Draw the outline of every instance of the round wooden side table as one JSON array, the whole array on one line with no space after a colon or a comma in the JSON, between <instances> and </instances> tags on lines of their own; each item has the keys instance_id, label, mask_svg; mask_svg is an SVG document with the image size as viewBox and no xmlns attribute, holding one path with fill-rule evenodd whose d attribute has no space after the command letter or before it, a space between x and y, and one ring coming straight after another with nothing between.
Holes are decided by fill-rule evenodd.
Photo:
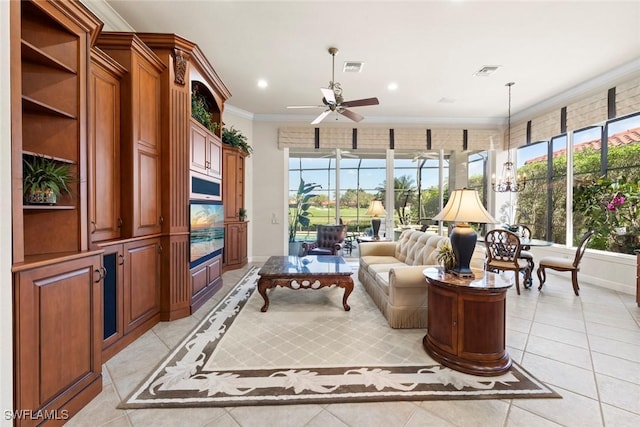
<instances>
[{"instance_id":1,"label":"round wooden side table","mask_svg":"<svg viewBox=\"0 0 640 427\"><path fill-rule=\"evenodd\" d=\"M505 347L506 294L508 288L512 286L511 281L495 273L474 269L475 278L462 278L446 272L440 267L426 268L423 272L428 285L428 322L427 333L423 340L423 345L428 354L435 360L450 368L473 375L494 376L505 373L511 366L511 359Z\"/></svg>"}]
</instances>

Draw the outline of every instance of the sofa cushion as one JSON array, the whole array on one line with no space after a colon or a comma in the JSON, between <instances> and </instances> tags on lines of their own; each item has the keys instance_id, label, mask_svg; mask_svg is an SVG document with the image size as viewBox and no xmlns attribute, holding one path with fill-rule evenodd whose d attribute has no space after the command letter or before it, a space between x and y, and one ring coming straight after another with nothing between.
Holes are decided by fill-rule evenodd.
<instances>
[{"instance_id":1,"label":"sofa cushion","mask_svg":"<svg viewBox=\"0 0 640 427\"><path fill-rule=\"evenodd\" d=\"M375 280L377 285L385 294L385 295L389 296L389 280L390 270L385 271L381 272L375 274Z\"/></svg>"}]
</instances>

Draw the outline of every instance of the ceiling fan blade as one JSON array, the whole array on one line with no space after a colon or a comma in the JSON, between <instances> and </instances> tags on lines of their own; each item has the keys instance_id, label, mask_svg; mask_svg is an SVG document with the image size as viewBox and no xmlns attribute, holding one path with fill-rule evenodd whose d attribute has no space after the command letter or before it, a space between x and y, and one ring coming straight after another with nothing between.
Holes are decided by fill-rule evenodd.
<instances>
[{"instance_id":1,"label":"ceiling fan blade","mask_svg":"<svg viewBox=\"0 0 640 427\"><path fill-rule=\"evenodd\" d=\"M315 119L310 123L313 124L317 124L319 123L326 117L331 113L331 110L327 110L322 113Z\"/></svg>"},{"instance_id":2,"label":"ceiling fan blade","mask_svg":"<svg viewBox=\"0 0 640 427\"><path fill-rule=\"evenodd\" d=\"M342 115L356 122L359 122L365 118L359 114L347 109L342 109L338 111L338 112Z\"/></svg>"},{"instance_id":3,"label":"ceiling fan blade","mask_svg":"<svg viewBox=\"0 0 640 427\"><path fill-rule=\"evenodd\" d=\"M371 98L369 98L356 100L346 101L341 104L342 106L349 107L357 107L361 106L378 105L379 103L378 99L375 97Z\"/></svg>"},{"instance_id":4,"label":"ceiling fan blade","mask_svg":"<svg viewBox=\"0 0 640 427\"><path fill-rule=\"evenodd\" d=\"M332 89L324 88L320 88L321 91L325 100L326 100L328 104L336 104L336 101L334 92Z\"/></svg>"},{"instance_id":5,"label":"ceiling fan blade","mask_svg":"<svg viewBox=\"0 0 640 427\"><path fill-rule=\"evenodd\" d=\"M327 106L323 105L306 105L302 106L302 105L300 106L288 106L285 108L292 109L297 109L314 108L324 108Z\"/></svg>"}]
</instances>

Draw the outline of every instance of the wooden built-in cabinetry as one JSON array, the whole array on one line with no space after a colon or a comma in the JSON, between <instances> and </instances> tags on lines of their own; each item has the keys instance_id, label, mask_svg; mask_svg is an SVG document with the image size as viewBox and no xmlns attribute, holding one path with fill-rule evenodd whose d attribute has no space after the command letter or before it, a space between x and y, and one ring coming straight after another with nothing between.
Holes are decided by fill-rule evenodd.
<instances>
[{"instance_id":1,"label":"wooden built-in cabinetry","mask_svg":"<svg viewBox=\"0 0 640 427\"><path fill-rule=\"evenodd\" d=\"M191 280L191 305L194 311L196 310L214 294L222 285L221 272L222 274L222 256L217 256L195 267L190 270Z\"/></svg>"},{"instance_id":2,"label":"wooden built-in cabinetry","mask_svg":"<svg viewBox=\"0 0 640 427\"><path fill-rule=\"evenodd\" d=\"M163 189L162 210L165 221L163 228L163 265L171 266L171 273L162 275L161 320L171 320L187 316L193 312L222 285L219 256L190 270L189 265L190 244L189 235L190 228L189 205L190 199L220 200L221 156L220 130L222 125L221 119L225 101L230 97L230 93L197 45L175 34L137 33L137 35L158 57L165 67L161 77L162 139L162 169L171 173L164 174L162 183ZM218 126L215 133L191 119L191 95L194 88L207 96L212 119ZM196 183L198 194L194 196L194 182ZM206 268L206 274L201 273Z\"/></svg>"},{"instance_id":3,"label":"wooden built-in cabinetry","mask_svg":"<svg viewBox=\"0 0 640 427\"><path fill-rule=\"evenodd\" d=\"M163 219L161 209L162 194L161 177L161 111L160 76L165 67L154 53L133 33L102 33L97 42L98 47L128 71L121 79L120 154L121 200L122 232L124 236L133 237L161 233Z\"/></svg>"},{"instance_id":4,"label":"wooden built-in cabinetry","mask_svg":"<svg viewBox=\"0 0 640 427\"><path fill-rule=\"evenodd\" d=\"M158 237L125 240L114 243L106 243L102 245L104 252L104 266L106 275L103 290L103 328L101 332L103 357L106 361L158 322L160 310L160 259L162 248Z\"/></svg>"},{"instance_id":5,"label":"wooden built-in cabinetry","mask_svg":"<svg viewBox=\"0 0 640 427\"><path fill-rule=\"evenodd\" d=\"M90 226L89 235L91 243L120 238L121 236L122 219L120 197L121 186L120 169L120 81L127 71L98 48L91 50L91 59L89 89L88 163L89 177L89 218Z\"/></svg>"},{"instance_id":6,"label":"wooden built-in cabinetry","mask_svg":"<svg viewBox=\"0 0 640 427\"><path fill-rule=\"evenodd\" d=\"M90 48L103 25L77 1L22 1L10 3L12 154L12 201L14 328L14 408L35 415L14 420L17 425L37 425L45 420L36 414L55 410L73 415L102 390L100 339L101 315L101 286L103 275L101 251L90 251L88 246L87 195L87 86ZM54 206L24 204L22 191L23 157L44 156L70 166L74 179L70 186L71 194L62 196ZM51 425L62 422L56 419Z\"/></svg>"},{"instance_id":7,"label":"wooden built-in cabinetry","mask_svg":"<svg viewBox=\"0 0 640 427\"><path fill-rule=\"evenodd\" d=\"M231 221L226 223L225 224L225 232L226 244L224 250L224 264L225 270L229 270L239 268L245 265L248 261L247 250L247 221Z\"/></svg>"},{"instance_id":8,"label":"wooden built-in cabinetry","mask_svg":"<svg viewBox=\"0 0 640 427\"><path fill-rule=\"evenodd\" d=\"M11 57L13 290L14 299L15 409L36 413L56 410L72 416L102 390L101 364L158 322L188 316L221 287L222 253L190 270L189 209L193 176L213 185L214 200L221 200L222 154L220 135L223 106L230 93L196 45L176 35L101 32L102 23L77 0L27 0L10 2ZM23 157L44 156L69 166L74 176L70 195L62 195L55 206L23 204ZM210 92L218 132L211 132L191 119L191 84ZM44 419L29 417L16 420L17 425L39 425ZM47 425L58 425L65 420L50 420Z\"/></svg>"},{"instance_id":9,"label":"wooden built-in cabinetry","mask_svg":"<svg viewBox=\"0 0 640 427\"><path fill-rule=\"evenodd\" d=\"M45 420L34 415L39 411L50 412L57 410L61 418L65 409L71 416L102 391L101 370L102 363L100 342L101 334L101 284L104 274L101 264L101 251L73 255L51 262L36 263L28 268L16 268L14 282L15 350L15 408L25 411L31 409L34 419L23 417L16 420L18 425L38 425Z\"/></svg>"},{"instance_id":10,"label":"wooden built-in cabinetry","mask_svg":"<svg viewBox=\"0 0 640 427\"><path fill-rule=\"evenodd\" d=\"M220 179L222 172L222 144L219 137L213 134L201 124L192 118L191 121L191 152L190 167L191 171L201 174L205 177L209 176Z\"/></svg>"},{"instance_id":11,"label":"wooden built-in cabinetry","mask_svg":"<svg viewBox=\"0 0 640 427\"><path fill-rule=\"evenodd\" d=\"M223 187L223 198L225 213L225 237L224 260L224 269L229 270L239 268L247 263L247 222L239 218L240 208L244 209L244 197L245 161L248 154L238 148L223 144L223 175L222 179Z\"/></svg>"}]
</instances>

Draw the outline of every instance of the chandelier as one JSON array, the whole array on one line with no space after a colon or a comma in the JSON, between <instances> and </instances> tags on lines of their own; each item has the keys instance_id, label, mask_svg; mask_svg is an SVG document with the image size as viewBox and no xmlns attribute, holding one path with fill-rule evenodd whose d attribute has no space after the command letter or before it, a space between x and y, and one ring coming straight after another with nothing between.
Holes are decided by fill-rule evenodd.
<instances>
[{"instance_id":1,"label":"chandelier","mask_svg":"<svg viewBox=\"0 0 640 427\"><path fill-rule=\"evenodd\" d=\"M508 139L507 160L503 165L502 174L496 178L495 173L492 177L492 189L497 192L516 192L524 190L526 183L526 175L517 176L515 168L511 158L510 142L511 138L511 87L516 83L510 82L505 85L509 88L508 126Z\"/></svg>"}]
</instances>

